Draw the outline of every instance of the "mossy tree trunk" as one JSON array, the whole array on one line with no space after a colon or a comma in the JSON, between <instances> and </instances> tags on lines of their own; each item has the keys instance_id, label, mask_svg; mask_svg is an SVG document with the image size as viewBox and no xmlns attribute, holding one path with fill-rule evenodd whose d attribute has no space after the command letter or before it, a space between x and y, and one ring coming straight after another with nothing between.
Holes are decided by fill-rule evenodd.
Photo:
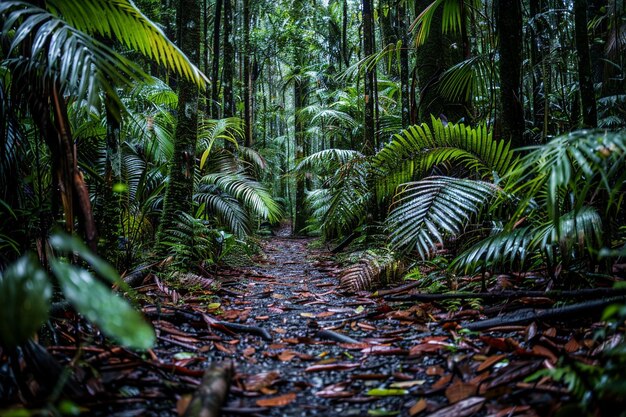
<instances>
[{"instance_id":1,"label":"mossy tree trunk","mask_svg":"<svg viewBox=\"0 0 626 417\"><path fill-rule=\"evenodd\" d=\"M181 77L178 92L177 122L173 154L169 166L169 178L164 199L161 221L157 238L157 250L161 250L160 243L163 239L165 231L174 227L177 216L180 212L190 213L192 208L192 197L194 184L195 154L197 138L198 112L198 87L193 82ZM193 63L198 62L199 54L200 18L200 7L199 0L180 0L178 11L181 24L184 29L180 31L179 44L182 50Z\"/></svg>"}]
</instances>

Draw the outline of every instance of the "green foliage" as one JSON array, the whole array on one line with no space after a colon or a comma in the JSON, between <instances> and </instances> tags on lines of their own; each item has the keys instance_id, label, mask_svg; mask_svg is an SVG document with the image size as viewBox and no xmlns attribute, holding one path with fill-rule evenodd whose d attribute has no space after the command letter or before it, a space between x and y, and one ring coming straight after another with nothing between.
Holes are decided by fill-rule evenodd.
<instances>
[{"instance_id":1,"label":"green foliage","mask_svg":"<svg viewBox=\"0 0 626 417\"><path fill-rule=\"evenodd\" d=\"M166 256L171 257L171 261L170 268L177 271L185 271L192 270L194 266L206 260L211 260L216 249L215 232L208 226L208 222L194 217L186 213L178 213L177 218L173 223L173 228L164 230L164 235L160 243L167 249Z\"/></svg>"},{"instance_id":2,"label":"green foliage","mask_svg":"<svg viewBox=\"0 0 626 417\"><path fill-rule=\"evenodd\" d=\"M154 331L131 305L121 297L112 292L110 288L97 279L92 272L82 267L69 264L64 258L50 255L49 260L53 274L59 284L63 294L76 310L98 326L108 336L125 346L143 350L152 347L155 341ZM26 342L47 318L52 292L52 287L47 274L34 257L24 256L7 268L0 277L0 302L3 320L0 326L0 343L9 348L15 347ZM49 241L52 248L59 252L79 257L90 265L98 277L112 283L119 284L123 282L116 271L107 263L89 251L83 243L76 238L63 234L54 234Z\"/></svg>"},{"instance_id":3,"label":"green foliage","mask_svg":"<svg viewBox=\"0 0 626 417\"><path fill-rule=\"evenodd\" d=\"M376 250L367 250L363 252L351 254L358 259L356 263L342 270L340 278L341 287L345 290L354 292L357 291L368 290L383 283L388 283L393 281L402 274L404 270L404 266L402 262L398 260L395 254L387 249L380 249Z\"/></svg>"},{"instance_id":4,"label":"green foliage","mask_svg":"<svg viewBox=\"0 0 626 417\"><path fill-rule=\"evenodd\" d=\"M0 310L2 318L0 322L0 344L6 348L12 349L26 342L40 327L47 320L52 293L52 289L46 273L32 256L25 255L8 267L0 275Z\"/></svg>"},{"instance_id":5,"label":"green foliage","mask_svg":"<svg viewBox=\"0 0 626 417\"><path fill-rule=\"evenodd\" d=\"M395 135L374 158L374 166L377 170L377 194L381 199L394 192L399 185L429 175L435 166L455 164L467 170L467 175L496 181L518 163L509 143L493 139L493 133L484 125L473 127L451 123L444 124L441 120L431 117L432 128L426 123L412 126Z\"/></svg>"},{"instance_id":6,"label":"green foliage","mask_svg":"<svg viewBox=\"0 0 626 417\"><path fill-rule=\"evenodd\" d=\"M404 184L396 195L392 210L387 220L392 246L398 249L416 249L421 257L425 259L435 250L438 244L443 246L445 237L455 236L459 234L467 224L495 194L497 189L491 183L447 177L430 177L419 181Z\"/></svg>"}]
</instances>

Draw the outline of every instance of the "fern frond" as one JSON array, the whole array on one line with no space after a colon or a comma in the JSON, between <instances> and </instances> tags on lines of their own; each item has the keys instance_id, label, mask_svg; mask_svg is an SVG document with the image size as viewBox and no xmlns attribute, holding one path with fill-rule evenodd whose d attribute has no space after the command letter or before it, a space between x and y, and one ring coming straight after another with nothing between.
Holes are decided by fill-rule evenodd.
<instances>
[{"instance_id":1,"label":"fern frond","mask_svg":"<svg viewBox=\"0 0 626 417\"><path fill-rule=\"evenodd\" d=\"M533 244L534 232L532 227L525 227L511 231L503 231L489 237L479 242L456 257L451 263L449 267L452 271L461 271L466 274L474 273L486 268L491 269L495 269L503 266L508 263L509 271L516 262L521 267L534 248Z\"/></svg>"},{"instance_id":2,"label":"fern frond","mask_svg":"<svg viewBox=\"0 0 626 417\"><path fill-rule=\"evenodd\" d=\"M458 235L473 216L477 214L496 192L497 188L492 184L486 182L448 177L429 177L420 181L404 184L398 193L387 220L392 246L397 249L409 250L415 248L424 260L435 250L438 244L443 245L446 237Z\"/></svg>"},{"instance_id":3,"label":"fern frond","mask_svg":"<svg viewBox=\"0 0 626 417\"><path fill-rule=\"evenodd\" d=\"M352 292L366 290L376 287L382 282L390 282L403 273L404 267L401 261L397 260L392 252L385 252L369 250L364 252L357 263L342 270L340 277L340 284L342 289Z\"/></svg>"}]
</instances>

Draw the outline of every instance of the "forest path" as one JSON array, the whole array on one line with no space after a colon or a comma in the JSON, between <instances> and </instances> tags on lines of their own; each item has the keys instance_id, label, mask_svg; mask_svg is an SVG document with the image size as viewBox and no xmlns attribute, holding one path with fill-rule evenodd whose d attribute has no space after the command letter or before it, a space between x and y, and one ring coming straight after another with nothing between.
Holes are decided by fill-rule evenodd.
<instances>
[{"instance_id":1,"label":"forest path","mask_svg":"<svg viewBox=\"0 0 626 417\"><path fill-rule=\"evenodd\" d=\"M226 359L234 357L236 372L224 415L254 414L280 416L368 415L368 411L378 413L397 411L407 415L409 406L416 402L416 396L392 395L382 396L366 395L370 389L387 387L394 382L403 382L406 387L416 387L427 381L416 378L416 372L421 369L423 378L438 379L437 375L426 377L424 368L418 369L406 360L412 340L431 334L425 325L416 324L415 310L401 314L404 323L389 319L385 314L389 310L383 302L371 298L342 295L338 287L338 268L328 254L308 248L312 240L288 237L288 230L282 229L277 236L263 240L262 246L265 256L257 261L257 265L245 271L245 279L237 279L228 294L222 296L222 320L267 328L272 340L264 340L258 336L242 334L236 335L237 342L215 352ZM436 362L428 359L429 366ZM341 336L353 339L340 340Z\"/></svg>"},{"instance_id":2,"label":"forest path","mask_svg":"<svg viewBox=\"0 0 626 417\"><path fill-rule=\"evenodd\" d=\"M523 380L541 368L555 366L558 354L579 352L590 336L571 328L555 328L545 322L525 326L507 326L480 333L460 332L457 322L499 312L504 306L488 308L455 301L432 303L399 303L368 293L344 294L339 286L340 268L330 253L314 248L311 239L292 238L284 228L277 235L260 240L262 252L244 267L218 268L214 275L180 274L173 285L151 274L137 290L145 300L143 312L152 321L158 337L158 345L142 357L125 349L90 346L84 360L99 369L98 398L87 399L90 415L124 417L147 416L162 417L181 416L208 367L234 364L234 375L222 412L223 416L416 416L456 417L473 416L548 416L570 397L566 390L544 378L538 385ZM67 361L67 346L56 350Z\"/></svg>"}]
</instances>

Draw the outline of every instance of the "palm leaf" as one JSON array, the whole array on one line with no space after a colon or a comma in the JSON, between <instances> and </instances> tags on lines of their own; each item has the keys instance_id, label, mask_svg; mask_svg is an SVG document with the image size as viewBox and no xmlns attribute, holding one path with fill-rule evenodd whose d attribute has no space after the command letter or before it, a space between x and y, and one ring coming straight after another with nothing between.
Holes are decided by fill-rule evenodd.
<instances>
[{"instance_id":1,"label":"palm leaf","mask_svg":"<svg viewBox=\"0 0 626 417\"><path fill-rule=\"evenodd\" d=\"M47 0L46 5L68 23L80 30L91 35L98 35L117 40L129 48L137 51L168 69L184 76L188 79L203 87L207 79L196 66L192 64L182 51L169 40L162 31L152 22L129 0Z\"/></svg>"},{"instance_id":2,"label":"palm leaf","mask_svg":"<svg viewBox=\"0 0 626 417\"><path fill-rule=\"evenodd\" d=\"M435 250L438 244L443 245L445 238L458 235L470 220L472 216L476 215L492 196L496 193L497 189L494 185L486 182L446 177L429 177L420 181L404 184L396 197L387 221L392 247L403 250L416 249L421 257L425 259Z\"/></svg>"}]
</instances>

